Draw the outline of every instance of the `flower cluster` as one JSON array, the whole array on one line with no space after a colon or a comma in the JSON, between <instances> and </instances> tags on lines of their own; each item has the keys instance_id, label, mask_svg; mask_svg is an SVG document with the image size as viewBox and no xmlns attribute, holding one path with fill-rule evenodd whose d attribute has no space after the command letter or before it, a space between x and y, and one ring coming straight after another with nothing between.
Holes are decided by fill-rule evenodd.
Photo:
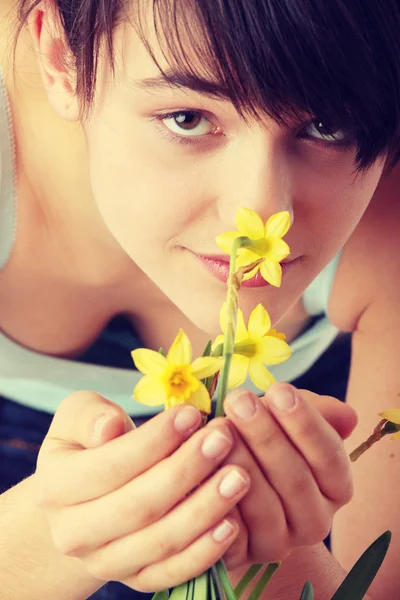
<instances>
[{"instance_id":1,"label":"flower cluster","mask_svg":"<svg viewBox=\"0 0 400 600\"><path fill-rule=\"evenodd\" d=\"M225 345L227 332L231 324L235 331L232 357L226 386L231 389L242 385L249 376L255 386L265 392L275 379L264 365L275 365L288 359L292 353L284 335L272 329L270 317L266 309L260 304L252 311L246 328L242 311L236 306L236 323L226 301L220 312L221 333L212 344L213 356L203 356L192 361L192 346L186 335L181 329L166 354L147 349L138 349L131 352L136 368L145 375L136 385L133 396L139 402L151 406L163 404L166 408L185 403L192 404L208 415L211 411L211 388L206 388L206 381L219 373L225 360L222 349ZM234 255L230 259L236 263L235 273L242 269L241 280L251 279L259 269L264 279L273 285L280 286L282 275L280 262L290 254L289 246L282 239L291 225L289 212L281 212L269 218L266 223L252 210L240 207L235 218L238 231L221 234L216 241L223 250ZM245 240L236 252L233 248L238 237ZM233 283L228 280L228 292Z\"/></svg>"}]
</instances>

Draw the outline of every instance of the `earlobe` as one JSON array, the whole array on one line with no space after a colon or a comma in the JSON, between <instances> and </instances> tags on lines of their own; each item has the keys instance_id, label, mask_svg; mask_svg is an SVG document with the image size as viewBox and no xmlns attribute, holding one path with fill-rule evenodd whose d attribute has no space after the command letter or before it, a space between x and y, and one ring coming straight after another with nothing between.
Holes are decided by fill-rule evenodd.
<instances>
[{"instance_id":1,"label":"earlobe","mask_svg":"<svg viewBox=\"0 0 400 600\"><path fill-rule=\"evenodd\" d=\"M76 81L75 74L70 66L73 62L73 58L55 8L51 0L44 0L32 11L28 23L29 30L36 54L44 85L50 103L55 112L62 118L69 121L78 121L80 117L79 102L76 92Z\"/></svg>"}]
</instances>

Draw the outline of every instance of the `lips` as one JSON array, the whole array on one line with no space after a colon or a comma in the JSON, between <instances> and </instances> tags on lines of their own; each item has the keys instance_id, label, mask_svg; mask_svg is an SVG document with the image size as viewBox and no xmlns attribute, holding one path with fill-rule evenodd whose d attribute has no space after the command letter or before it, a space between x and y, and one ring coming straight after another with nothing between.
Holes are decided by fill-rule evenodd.
<instances>
[{"instance_id":1,"label":"lips","mask_svg":"<svg viewBox=\"0 0 400 600\"><path fill-rule=\"evenodd\" d=\"M225 283L227 282L229 273L229 257L217 255L215 256L207 256L196 254L195 255L206 268L219 280ZM262 276L259 269L256 274L250 280L243 281L242 287L252 287L250 288L265 287L270 285ZM281 263L282 269L282 274L284 275L288 268L294 261L294 260Z\"/></svg>"}]
</instances>

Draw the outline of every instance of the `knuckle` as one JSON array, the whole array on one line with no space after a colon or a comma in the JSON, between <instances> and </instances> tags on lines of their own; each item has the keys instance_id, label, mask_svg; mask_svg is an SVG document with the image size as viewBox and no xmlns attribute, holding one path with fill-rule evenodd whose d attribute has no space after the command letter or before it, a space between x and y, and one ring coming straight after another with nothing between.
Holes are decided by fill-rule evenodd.
<instances>
[{"instance_id":1,"label":"knuckle","mask_svg":"<svg viewBox=\"0 0 400 600\"><path fill-rule=\"evenodd\" d=\"M83 550L82 545L78 541L73 538L65 527L61 528L52 526L51 532L53 543L57 550L62 554L66 556L79 556Z\"/></svg>"},{"instance_id":2,"label":"knuckle","mask_svg":"<svg viewBox=\"0 0 400 600\"><path fill-rule=\"evenodd\" d=\"M312 521L308 522L306 527L299 528L294 535L294 544L296 547L303 546L308 546L317 544L321 542L329 535L331 528L331 519L325 514L321 514L320 517L316 516Z\"/></svg>"},{"instance_id":3,"label":"knuckle","mask_svg":"<svg viewBox=\"0 0 400 600\"><path fill-rule=\"evenodd\" d=\"M162 590L168 587L172 587L174 584L167 583L167 585L158 584L154 576L149 577L147 568L144 568L136 574L122 580L123 584L139 592L144 593L154 593Z\"/></svg>"},{"instance_id":4,"label":"knuckle","mask_svg":"<svg viewBox=\"0 0 400 600\"><path fill-rule=\"evenodd\" d=\"M340 497L337 503L339 506L343 506L351 501L353 497L354 493L354 483L352 478L350 474L349 474L348 478L342 482L340 490Z\"/></svg>"},{"instance_id":5,"label":"knuckle","mask_svg":"<svg viewBox=\"0 0 400 600\"><path fill-rule=\"evenodd\" d=\"M85 557L83 560L86 569L91 575L97 579L104 581L109 581L115 579L115 571L113 574L110 570L110 567L102 560L96 558L90 557Z\"/></svg>"},{"instance_id":6,"label":"knuckle","mask_svg":"<svg viewBox=\"0 0 400 600\"><path fill-rule=\"evenodd\" d=\"M260 444L263 447L276 447L280 444L281 440L281 431L278 426L272 423L269 427L265 429L262 434L262 438L260 440Z\"/></svg>"},{"instance_id":7,"label":"knuckle","mask_svg":"<svg viewBox=\"0 0 400 600\"><path fill-rule=\"evenodd\" d=\"M55 506L59 503L59 497L57 487L55 484L54 479L50 479L49 477L43 476L36 472L35 477L35 484L33 488L34 498L38 506L43 509L49 509Z\"/></svg>"},{"instance_id":8,"label":"knuckle","mask_svg":"<svg viewBox=\"0 0 400 600\"><path fill-rule=\"evenodd\" d=\"M311 484L312 479L310 473L307 469L299 467L301 468L295 470L295 474L291 477L290 484L290 493L298 496L304 495L310 492Z\"/></svg>"},{"instance_id":9,"label":"knuckle","mask_svg":"<svg viewBox=\"0 0 400 600\"><path fill-rule=\"evenodd\" d=\"M136 486L134 486L132 490L126 495L118 508L119 522L134 523L135 529L147 526L158 520L160 508L156 506L151 498L144 498L138 494Z\"/></svg>"},{"instance_id":10,"label":"knuckle","mask_svg":"<svg viewBox=\"0 0 400 600\"><path fill-rule=\"evenodd\" d=\"M324 462L323 466L326 472L336 473L338 472L342 473L347 466L347 462L345 460L345 456L344 451L342 446L338 444L328 452L324 456Z\"/></svg>"}]
</instances>

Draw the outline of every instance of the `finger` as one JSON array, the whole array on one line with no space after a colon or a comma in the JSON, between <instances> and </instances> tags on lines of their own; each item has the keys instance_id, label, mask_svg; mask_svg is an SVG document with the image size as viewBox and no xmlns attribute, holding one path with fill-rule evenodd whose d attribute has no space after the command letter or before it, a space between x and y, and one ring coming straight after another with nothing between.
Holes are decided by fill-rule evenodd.
<instances>
[{"instance_id":1,"label":"finger","mask_svg":"<svg viewBox=\"0 0 400 600\"><path fill-rule=\"evenodd\" d=\"M134 425L130 417L121 407L93 391L80 391L72 394L63 400L55 414L44 442L45 451L60 447L61 441L64 446L70 445L74 448L91 448L123 433L134 429Z\"/></svg>"},{"instance_id":2,"label":"finger","mask_svg":"<svg viewBox=\"0 0 400 600\"><path fill-rule=\"evenodd\" d=\"M75 504L103 496L121 487L171 454L197 429L201 426L202 420L200 412L196 408L187 405L175 407L157 415L138 428L99 447L82 450L81 446L73 446L69 443L65 443L64 438L51 438L52 442L37 469L39 502L49 507ZM54 433L62 433L58 422Z\"/></svg>"},{"instance_id":3,"label":"finger","mask_svg":"<svg viewBox=\"0 0 400 600\"><path fill-rule=\"evenodd\" d=\"M313 406L303 400L301 393L289 384L274 384L265 396L265 401L275 417L288 436L304 457L310 467L323 494L331 500L341 505L349 501L352 495L352 480L349 460L340 437Z\"/></svg>"},{"instance_id":4,"label":"finger","mask_svg":"<svg viewBox=\"0 0 400 600\"><path fill-rule=\"evenodd\" d=\"M232 433L234 440L231 451L224 460L223 464L234 464L243 468L249 475L252 483L249 491L240 502L239 509L247 530L251 532L244 555L240 556L236 547L241 536L241 531L228 552L231 567L250 562L256 556L258 561L267 562L273 562L277 560L281 560L287 555L289 542L286 519L280 496L272 486L261 469L257 460L241 437L237 429L232 426ZM221 419L214 419L208 424L208 428L215 427Z\"/></svg>"},{"instance_id":5,"label":"finger","mask_svg":"<svg viewBox=\"0 0 400 600\"><path fill-rule=\"evenodd\" d=\"M181 553L176 554L165 560L147 567L134 576L126 579L121 582L136 590L144 592L151 592L163 590L173 587L198 576L205 572L215 564L224 554L234 540L238 532L237 524L231 519L225 519L211 530L203 535Z\"/></svg>"},{"instance_id":6,"label":"finger","mask_svg":"<svg viewBox=\"0 0 400 600\"><path fill-rule=\"evenodd\" d=\"M257 461L264 475L281 499L290 532L296 545L314 543L321 541L330 528L330 512L326 500L322 495L311 470L307 462L297 448L290 440L272 414L255 395L249 392L237 391L228 396L225 402L225 409L228 416L234 423L244 441Z\"/></svg>"},{"instance_id":7,"label":"finger","mask_svg":"<svg viewBox=\"0 0 400 600\"><path fill-rule=\"evenodd\" d=\"M229 452L232 444L232 437L228 428L224 423L216 430L202 429L173 454L122 487L100 498L73 506L66 507L56 513L51 523L54 541L63 553L73 556L79 556L106 544L113 540L145 528L165 515L214 471L217 466Z\"/></svg>"},{"instance_id":8,"label":"finger","mask_svg":"<svg viewBox=\"0 0 400 600\"><path fill-rule=\"evenodd\" d=\"M238 533L233 543L229 547L222 557L227 568L230 570L238 566L249 563L248 552L249 533L241 515L239 504L237 504L228 514L226 518L234 520L238 526ZM245 497L251 492L248 491Z\"/></svg>"},{"instance_id":9,"label":"finger","mask_svg":"<svg viewBox=\"0 0 400 600\"><path fill-rule=\"evenodd\" d=\"M342 439L347 439L354 429L357 423L357 413L353 408L337 399L329 396L322 396L314 393L307 390L299 389L298 392L306 402L314 406L324 419L335 429Z\"/></svg>"},{"instance_id":10,"label":"finger","mask_svg":"<svg viewBox=\"0 0 400 600\"><path fill-rule=\"evenodd\" d=\"M250 479L244 471L234 467L225 467L215 474L191 495L177 506L164 517L146 528L112 542L84 556L84 561L87 569L93 574L100 569L102 578L123 580L135 574L154 563L160 562L182 552L206 532L217 525L229 512L248 490L250 485Z\"/></svg>"}]
</instances>

